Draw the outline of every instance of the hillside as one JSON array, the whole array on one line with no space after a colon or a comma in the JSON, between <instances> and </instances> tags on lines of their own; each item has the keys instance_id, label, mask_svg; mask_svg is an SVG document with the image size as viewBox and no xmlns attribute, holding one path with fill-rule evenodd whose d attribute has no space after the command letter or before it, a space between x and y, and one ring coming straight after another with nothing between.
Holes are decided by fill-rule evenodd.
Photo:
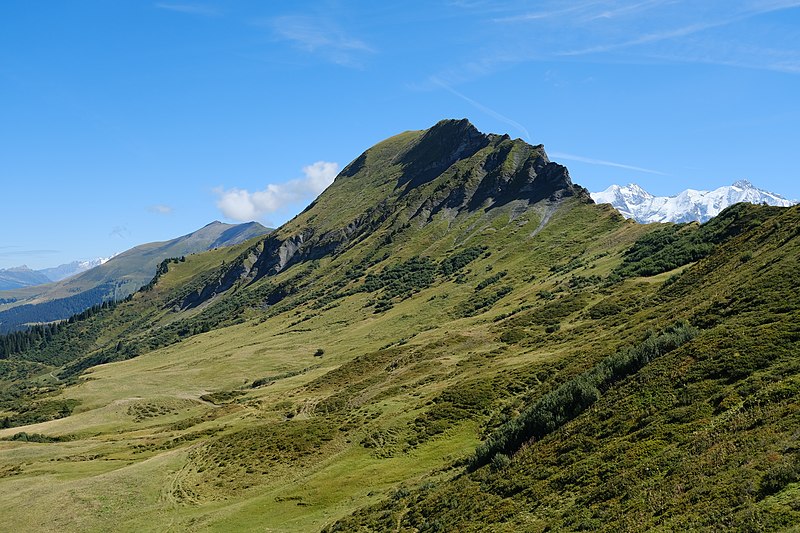
<instances>
[{"instance_id":1,"label":"hillside","mask_svg":"<svg viewBox=\"0 0 800 533\"><path fill-rule=\"evenodd\" d=\"M6 427L0 433L0 511L7 527L21 530L210 531L379 531L712 530L744 524L750 529L777 530L800 521L800 450L796 444L800 399L797 344L800 339L800 209L737 204L704 225L642 225L626 220L609 205L595 205L562 165L550 162L543 148L506 136L482 134L464 120L444 121L427 130L406 132L379 143L355 159L305 212L266 237L161 264L157 278L125 301L93 310L56 329L0 341L0 415Z\"/></svg>"},{"instance_id":2,"label":"hillside","mask_svg":"<svg viewBox=\"0 0 800 533\"><path fill-rule=\"evenodd\" d=\"M0 291L0 333L21 329L27 324L48 322L65 319L90 307L111 300L117 300L127 297L149 281L153 276L159 263L168 258L179 257L219 247L230 246L264 234L270 231L257 222L235 225L215 221L194 232L168 241L143 244L115 256L109 260L82 273L59 282L39 284L14 290Z\"/></svg>"}]
</instances>

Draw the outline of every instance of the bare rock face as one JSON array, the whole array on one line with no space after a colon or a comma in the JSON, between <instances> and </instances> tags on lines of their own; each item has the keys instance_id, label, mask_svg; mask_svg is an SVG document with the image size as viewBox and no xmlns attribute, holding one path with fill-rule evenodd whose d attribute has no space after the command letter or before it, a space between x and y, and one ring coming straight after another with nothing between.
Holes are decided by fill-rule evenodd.
<instances>
[{"instance_id":1,"label":"bare rock face","mask_svg":"<svg viewBox=\"0 0 800 533\"><path fill-rule=\"evenodd\" d=\"M542 145L533 146L519 139L512 140L508 135L483 134L466 119L440 121L402 149L390 159L368 163L369 149L344 168L337 179L363 179L371 173L379 175L381 168L400 168L399 176L392 192L376 205L370 207L344 227L321 233L310 227L298 234L264 248L270 260L262 259L258 275L280 271L293 262L318 258L343 246L357 237L373 230L391 216L402 210L412 210L408 218L424 223L443 210L451 211L454 216L463 211L488 210L515 201L525 206L545 200L556 202L575 195L588 203L592 201L585 189L572 183L567 168L549 160ZM335 194L334 187L322 194ZM368 178L364 186L371 187Z\"/></svg>"},{"instance_id":2,"label":"bare rock face","mask_svg":"<svg viewBox=\"0 0 800 533\"><path fill-rule=\"evenodd\" d=\"M276 274L298 262L318 259L345 249L360 238L388 224L392 226L389 236L413 224L417 226L425 225L443 211L451 218L465 212L486 211L514 202L514 210L523 211L533 204L543 201L556 203L567 197L577 197L586 202L591 202L588 191L572 183L567 168L549 160L542 145L533 146L520 139L512 139L507 135L483 134L466 119L441 121L389 156L384 156L380 150L370 148L344 168L334 183L320 198L328 196L327 206L349 202L351 197L338 197L337 185L347 180L358 180L370 197L376 197L374 176L382 176L389 169L397 178L391 190L340 227L320 229L310 221L289 236L272 235L265 239L252 266L245 271L231 265L231 274L222 276L217 286L208 288L191 304L195 305L206 296L217 294L237 281L244 279L249 281ZM321 209L316 200L303 213Z\"/></svg>"},{"instance_id":3,"label":"bare rock face","mask_svg":"<svg viewBox=\"0 0 800 533\"><path fill-rule=\"evenodd\" d=\"M542 145L533 146L519 139L513 140L507 135L482 134L467 119L442 121L429 130L398 159L405 166L397 185L406 196L419 187L448 174L453 176L434 191L420 211L432 216L444 209L459 211L467 210L490 209L517 200L530 204L549 199L555 201L572 196L578 196L587 202L591 201L587 190L572 183L567 168L549 160ZM460 169L453 170L458 162Z\"/></svg>"},{"instance_id":4,"label":"bare rock face","mask_svg":"<svg viewBox=\"0 0 800 533\"><path fill-rule=\"evenodd\" d=\"M404 167L403 177L398 183L398 187L406 185L408 189L417 187L434 179L456 162L462 159L467 159L483 148L490 144L492 136L481 133L466 119L459 120L445 120L441 121L425 132L421 138L400 155L398 160Z\"/></svg>"}]
</instances>

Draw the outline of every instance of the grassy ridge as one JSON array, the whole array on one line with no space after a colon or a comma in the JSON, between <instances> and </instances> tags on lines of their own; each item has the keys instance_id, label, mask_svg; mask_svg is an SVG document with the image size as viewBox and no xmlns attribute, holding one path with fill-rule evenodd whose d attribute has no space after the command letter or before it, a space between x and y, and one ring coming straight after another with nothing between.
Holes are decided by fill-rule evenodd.
<instances>
[{"instance_id":1,"label":"grassy ridge","mask_svg":"<svg viewBox=\"0 0 800 533\"><path fill-rule=\"evenodd\" d=\"M680 349L667 352L602 392L589 395L591 407L573 415L557 409L562 419L521 447L512 457L487 455L504 442L494 436L519 426L519 419L538 421L536 414L595 373L615 356L576 373L549 392L545 389L506 424L496 425L476 454L490 464L471 473L397 493L378 505L365 508L328 529L377 531L395 529L480 531L490 526L497 531L592 530L612 531L669 530L784 530L800 520L800 464L792 429L800 420L800 379L796 344L800 337L797 321L800 307L796 291L787 290L799 281L796 275L800 209L782 210L750 230L721 244L707 259L684 271L679 278L656 285L651 303L632 313L631 318L683 316L703 329ZM723 316L711 313L721 300L728 302Z\"/></svg>"},{"instance_id":2,"label":"grassy ridge","mask_svg":"<svg viewBox=\"0 0 800 533\"><path fill-rule=\"evenodd\" d=\"M147 292L59 331L82 346L67 362L34 358L44 347L0 361L8 401L0 405L0 418L21 416L26 405L67 414L0 432L0 512L9 527L25 530L360 530L448 530L707 529L744 524L753 529L778 529L798 520L797 416L798 386L800 209L736 208L727 229L692 236L711 243L701 260L651 276L619 272L634 262L643 264L661 252L659 227L630 224L610 208L586 203L577 195L531 203L519 199L462 210L451 207L489 176L494 185L519 176L520 161L499 160L537 153L500 138L415 188L396 186L404 171L403 154L422 134L410 131L370 149L311 207L276 234L330 247L273 269L279 253L264 241L190 257L169 267ZM40 512L28 513L33 498Z\"/></svg>"}]
</instances>

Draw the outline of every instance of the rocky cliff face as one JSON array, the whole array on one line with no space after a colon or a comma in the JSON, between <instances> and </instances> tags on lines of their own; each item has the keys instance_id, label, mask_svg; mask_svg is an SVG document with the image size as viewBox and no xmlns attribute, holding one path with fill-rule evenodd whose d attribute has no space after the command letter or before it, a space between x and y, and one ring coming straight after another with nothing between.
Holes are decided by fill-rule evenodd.
<instances>
[{"instance_id":1,"label":"rocky cliff face","mask_svg":"<svg viewBox=\"0 0 800 533\"><path fill-rule=\"evenodd\" d=\"M448 178L437 189L437 194L433 201L444 196L443 200L431 208L435 212L445 207L449 208L474 210L483 207L489 209L514 200L521 200L533 203L550 198L555 199L576 195L588 196L584 189L573 184L566 167L549 161L542 145L532 146L519 139L513 140L507 135L481 134L467 119L442 121L430 129L402 155L403 172L397 187L405 186L404 193L442 177Z\"/></svg>"},{"instance_id":2,"label":"rocky cliff face","mask_svg":"<svg viewBox=\"0 0 800 533\"><path fill-rule=\"evenodd\" d=\"M390 159L368 162L368 150L345 168L336 180L360 179L369 174L378 174L387 168L396 168L398 177L390 194L342 227L321 233L312 226L304 228L296 234L266 247L258 273L278 272L294 261L318 258L346 244L351 240L373 229L403 209L406 222L426 223L445 209L451 217L481 209L487 211L514 201L527 205L546 200L556 202L567 197L577 196L590 203L589 191L572 183L567 168L549 160L542 145L532 146L519 139L513 140L507 135L483 134L466 119L441 121L421 134ZM335 184L322 195L336 195Z\"/></svg>"},{"instance_id":3,"label":"rocky cliff face","mask_svg":"<svg viewBox=\"0 0 800 533\"><path fill-rule=\"evenodd\" d=\"M510 136L480 133L467 119L442 121L415 136L393 153L384 154L383 143L366 151L344 168L331 187L304 211L307 222L297 224L293 232L267 237L256 260L246 271L237 270L224 278L228 280L202 294L216 294L239 279L254 280L278 273L294 263L316 259L344 250L353 242L387 224L400 228L414 224L418 226L430 223L438 215L449 219L479 211L486 212L513 202L520 211L541 201L556 203L567 197L577 197L586 202L592 202L587 190L572 183L567 168L549 160L542 145L533 146ZM337 226L316 224L317 220L329 218L332 214L323 212L320 201L329 206L346 205L354 200L344 192L349 182L359 183L355 193L377 198L376 202ZM385 193L376 192L382 176L393 176Z\"/></svg>"},{"instance_id":4,"label":"rocky cliff face","mask_svg":"<svg viewBox=\"0 0 800 533\"><path fill-rule=\"evenodd\" d=\"M407 191L429 182L439 176L455 163L460 160L469 158L491 143L492 139L497 136L481 134L467 119L441 121L425 132L419 140L407 148L397 159L403 167L403 174L398 183L398 187L405 186Z\"/></svg>"}]
</instances>

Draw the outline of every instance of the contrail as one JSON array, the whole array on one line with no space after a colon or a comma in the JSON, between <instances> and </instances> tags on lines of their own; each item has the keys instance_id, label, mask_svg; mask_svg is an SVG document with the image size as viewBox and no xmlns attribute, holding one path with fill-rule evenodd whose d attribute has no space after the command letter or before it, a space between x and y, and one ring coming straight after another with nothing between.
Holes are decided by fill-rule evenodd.
<instances>
[{"instance_id":1,"label":"contrail","mask_svg":"<svg viewBox=\"0 0 800 533\"><path fill-rule=\"evenodd\" d=\"M596 165L608 166L612 167L665 176L669 175L659 171L618 163L608 161L589 158L572 154L557 152L553 152L549 154L552 158L581 162Z\"/></svg>"},{"instance_id":2,"label":"contrail","mask_svg":"<svg viewBox=\"0 0 800 533\"><path fill-rule=\"evenodd\" d=\"M523 133L523 138L530 143L530 135L528 131L524 126L517 122L476 101L457 91L433 75L430 79L430 81L435 84L446 90L452 94L464 100L483 112L496 119L509 125Z\"/></svg>"}]
</instances>

